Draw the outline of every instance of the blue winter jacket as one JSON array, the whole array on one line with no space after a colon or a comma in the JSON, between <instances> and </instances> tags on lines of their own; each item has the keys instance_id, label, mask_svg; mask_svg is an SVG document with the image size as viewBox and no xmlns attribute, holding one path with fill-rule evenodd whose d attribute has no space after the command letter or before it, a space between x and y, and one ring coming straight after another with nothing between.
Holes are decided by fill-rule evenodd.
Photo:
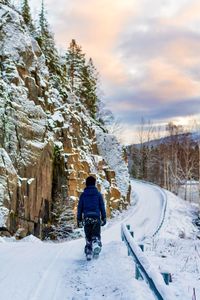
<instances>
[{"instance_id":1,"label":"blue winter jacket","mask_svg":"<svg viewBox=\"0 0 200 300\"><path fill-rule=\"evenodd\" d=\"M95 186L89 186L85 188L83 193L81 194L78 205L77 218L77 220L82 221L82 217L84 216L84 218L91 217L97 218L102 220L106 218L106 214L105 207L102 195L101 194Z\"/></svg>"}]
</instances>

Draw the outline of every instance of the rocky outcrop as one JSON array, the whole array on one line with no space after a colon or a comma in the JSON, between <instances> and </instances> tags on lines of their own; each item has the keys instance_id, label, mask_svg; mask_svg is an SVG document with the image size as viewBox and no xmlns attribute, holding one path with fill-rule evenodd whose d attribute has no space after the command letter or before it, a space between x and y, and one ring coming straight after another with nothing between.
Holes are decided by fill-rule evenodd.
<instances>
[{"instance_id":1,"label":"rocky outcrop","mask_svg":"<svg viewBox=\"0 0 200 300\"><path fill-rule=\"evenodd\" d=\"M129 202L130 190L129 179L126 164L123 159L123 151L113 136L108 135L89 115L87 111L78 98L68 92L68 98L63 99L59 93L51 84L44 57L36 41L31 38L20 15L15 11L5 5L0 4L0 57L1 61L0 70L0 227L6 227L13 235L16 231L18 236L32 233L41 237L43 232L56 231L56 224L65 224L64 232L73 232L78 198L84 187L86 177L90 174L94 174L97 178L98 186L105 198L108 215L112 215L113 210L125 209ZM116 158L114 163L111 156L107 153L113 151Z\"/></svg>"}]
</instances>

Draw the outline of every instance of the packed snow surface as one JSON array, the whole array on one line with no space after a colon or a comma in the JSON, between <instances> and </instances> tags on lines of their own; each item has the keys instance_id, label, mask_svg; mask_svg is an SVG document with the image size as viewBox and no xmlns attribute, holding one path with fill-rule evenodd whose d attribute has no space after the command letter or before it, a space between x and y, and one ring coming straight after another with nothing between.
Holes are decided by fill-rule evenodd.
<instances>
[{"instance_id":1,"label":"packed snow surface","mask_svg":"<svg viewBox=\"0 0 200 300\"><path fill-rule=\"evenodd\" d=\"M176 299L183 300L191 299L195 288L196 299L200 299L200 241L196 238L197 234L197 227L194 226L193 222L194 216L197 211L196 205L192 205L187 202L182 200L166 190L168 203L168 207L164 223L158 235L146 242L145 247L146 248L145 252L149 260L163 272L169 272L172 278L172 282L170 285L176 295Z\"/></svg>"},{"instance_id":2,"label":"packed snow surface","mask_svg":"<svg viewBox=\"0 0 200 300\"><path fill-rule=\"evenodd\" d=\"M107 299L112 300L116 299L127 300L151 300L155 298L144 281L138 281L134 279L134 274L135 270L134 263L131 258L127 256L127 249L120 236L121 223L124 222L131 225L135 232L136 240L142 240L153 235L157 230L162 222L163 214L163 195L160 189L150 185L133 181L133 194L132 205L128 211L116 217L114 221L109 222L103 230L102 235L103 248L98 260L86 261L83 253L84 245L84 239L60 243L51 243L39 242L31 236L23 241L10 243L6 242L0 243L0 299L31 300L90 300ZM168 206L168 219L165 221L170 223L169 218L170 211Z\"/></svg>"}]
</instances>

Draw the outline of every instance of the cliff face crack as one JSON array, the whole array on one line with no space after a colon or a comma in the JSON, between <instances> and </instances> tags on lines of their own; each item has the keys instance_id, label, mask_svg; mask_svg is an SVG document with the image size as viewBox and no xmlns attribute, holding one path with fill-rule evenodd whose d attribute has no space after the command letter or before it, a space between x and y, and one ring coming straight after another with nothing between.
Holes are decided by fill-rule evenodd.
<instances>
[{"instance_id":1,"label":"cliff face crack","mask_svg":"<svg viewBox=\"0 0 200 300\"><path fill-rule=\"evenodd\" d=\"M44 143L46 136L47 138L48 132L48 120L46 120L45 123L45 128L42 138L42 139Z\"/></svg>"},{"instance_id":2,"label":"cliff face crack","mask_svg":"<svg viewBox=\"0 0 200 300\"><path fill-rule=\"evenodd\" d=\"M5 148L5 136L6 132L5 125L6 121L5 117L5 113L3 113L2 116L2 126L3 124L2 129L1 133L2 131L2 133L0 137L0 144L2 148Z\"/></svg>"},{"instance_id":3,"label":"cliff face crack","mask_svg":"<svg viewBox=\"0 0 200 300\"><path fill-rule=\"evenodd\" d=\"M2 144L2 147L5 148L6 148L6 142L7 138L6 135L8 120L8 114L7 112L8 100L6 96L6 101L4 106L4 110L2 114L2 136L0 140L0 144Z\"/></svg>"},{"instance_id":4,"label":"cliff face crack","mask_svg":"<svg viewBox=\"0 0 200 300\"><path fill-rule=\"evenodd\" d=\"M21 161L23 160L22 153L22 149L21 151L22 148L20 139L18 131L18 128L16 124L15 126L15 130L18 143L19 154L20 160Z\"/></svg>"},{"instance_id":5,"label":"cliff face crack","mask_svg":"<svg viewBox=\"0 0 200 300\"><path fill-rule=\"evenodd\" d=\"M7 184L6 186L9 198L9 212L11 209L11 203L12 199L10 190L9 175L7 169L5 160L3 154L1 153L2 162L3 162L5 170L6 176L6 180Z\"/></svg>"}]
</instances>

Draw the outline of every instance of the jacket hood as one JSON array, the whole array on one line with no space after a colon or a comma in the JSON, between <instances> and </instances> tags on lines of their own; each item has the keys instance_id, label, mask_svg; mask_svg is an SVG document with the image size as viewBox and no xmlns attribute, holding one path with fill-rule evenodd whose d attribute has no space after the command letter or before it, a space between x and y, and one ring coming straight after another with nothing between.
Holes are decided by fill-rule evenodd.
<instances>
[{"instance_id":1,"label":"jacket hood","mask_svg":"<svg viewBox=\"0 0 200 300\"><path fill-rule=\"evenodd\" d=\"M89 194L96 194L98 192L98 188L97 190L96 186L89 186L84 189L84 193Z\"/></svg>"}]
</instances>

